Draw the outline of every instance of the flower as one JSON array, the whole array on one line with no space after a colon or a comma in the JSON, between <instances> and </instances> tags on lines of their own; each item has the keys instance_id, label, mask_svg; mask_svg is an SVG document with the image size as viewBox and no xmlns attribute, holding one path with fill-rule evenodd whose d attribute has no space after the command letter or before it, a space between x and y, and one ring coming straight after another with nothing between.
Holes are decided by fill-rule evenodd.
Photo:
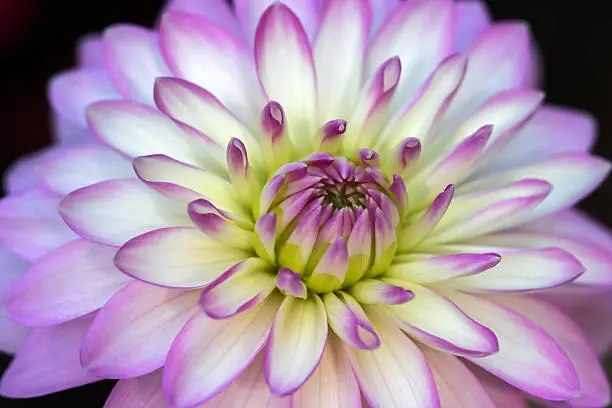
<instances>
[{"instance_id":1,"label":"flower","mask_svg":"<svg viewBox=\"0 0 612 408\"><path fill-rule=\"evenodd\" d=\"M598 359L610 347L611 236L604 228L570 208L606 178L610 164L588 153L594 138L593 120L582 112L542 105L543 93L534 90L538 67L527 29L522 23L490 24L483 4L433 0L236 1L234 12L222 0L176 1L169 5L156 32L120 24L83 43L80 68L54 78L49 95L58 117L58 143L49 151L18 164L7 180L10 193L0 204L0 234L9 282L16 280L4 298L4 313L14 322L8 331L17 355L1 381L0 392L9 397L32 397L108 378L118 380L106 407L283 406L306 407L521 407L527 400L565 402L568 407L605 407L611 391Z\"/></svg>"}]
</instances>

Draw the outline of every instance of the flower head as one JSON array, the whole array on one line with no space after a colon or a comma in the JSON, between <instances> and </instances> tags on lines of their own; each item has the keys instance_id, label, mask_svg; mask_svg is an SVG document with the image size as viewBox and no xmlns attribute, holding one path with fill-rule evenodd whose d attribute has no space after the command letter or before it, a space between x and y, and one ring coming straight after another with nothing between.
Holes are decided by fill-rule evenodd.
<instances>
[{"instance_id":1,"label":"flower head","mask_svg":"<svg viewBox=\"0 0 612 408\"><path fill-rule=\"evenodd\" d=\"M235 406L354 407L493 407L504 399L566 401L569 406L606 406L610 390L590 340L607 347L611 339L566 316L585 306L583 295L604 296L612 285L611 237L600 226L568 209L595 188L609 172L609 163L588 153L593 137L592 121L582 113L542 105L543 94L534 89L535 68L527 28L520 23L490 24L481 3L428 0L237 1L233 10L221 0L177 0L169 5L157 31L119 25L83 45L88 52L77 70L57 76L50 85L51 99L59 117L59 145L36 159L36 178L13 172L14 192L0 203L1 239L10 251L33 263L5 295L5 312L12 321L33 328L1 382L0 392L11 397L35 396L106 378L120 378L106 407L170 406L175 408ZM604 316L611 311L602 301L596 308ZM104 66L91 56L103 51Z\"/></svg>"}]
</instances>

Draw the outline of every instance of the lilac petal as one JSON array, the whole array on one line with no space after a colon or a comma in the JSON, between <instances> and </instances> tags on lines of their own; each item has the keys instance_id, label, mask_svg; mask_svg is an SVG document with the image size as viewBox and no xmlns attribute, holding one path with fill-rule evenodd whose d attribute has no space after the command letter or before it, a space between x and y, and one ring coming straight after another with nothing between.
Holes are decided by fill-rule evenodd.
<instances>
[{"instance_id":1,"label":"lilac petal","mask_svg":"<svg viewBox=\"0 0 612 408\"><path fill-rule=\"evenodd\" d=\"M174 10L187 12L193 14L201 15L207 19L216 23L239 37L243 35L232 9L232 7L224 0L208 0L205 4L198 0L170 0L166 5L163 13Z\"/></svg>"},{"instance_id":2,"label":"lilac petal","mask_svg":"<svg viewBox=\"0 0 612 408\"><path fill-rule=\"evenodd\" d=\"M462 253L458 254L422 257L418 255L401 255L395 258L393 265L389 267L383 276L403 280L409 282L422 283L427 284L465 276L469 276L478 274L497 265L501 259L500 255L493 253L485 253L481 254L475 253Z\"/></svg>"},{"instance_id":3,"label":"lilac petal","mask_svg":"<svg viewBox=\"0 0 612 408\"><path fill-rule=\"evenodd\" d=\"M3 333L0 337L0 352L8 354L16 354L22 347L31 333L32 329L26 327L16 323L6 317L3 311L0 309L0 333Z\"/></svg>"},{"instance_id":4,"label":"lilac petal","mask_svg":"<svg viewBox=\"0 0 612 408\"><path fill-rule=\"evenodd\" d=\"M79 348L84 335L93 318L88 316L58 325L34 330L4 374L0 383L0 395L11 398L30 398L65 390L101 380L100 378L90 375L82 370L79 360Z\"/></svg>"},{"instance_id":5,"label":"lilac petal","mask_svg":"<svg viewBox=\"0 0 612 408\"><path fill-rule=\"evenodd\" d=\"M321 129L322 137L322 146L328 146L335 143L339 140L342 135L346 133L347 127L347 121L343 120L336 119L325 123Z\"/></svg>"},{"instance_id":6,"label":"lilac petal","mask_svg":"<svg viewBox=\"0 0 612 408\"><path fill-rule=\"evenodd\" d=\"M408 199L406 186L404 180L399 174L395 173L393 176L393 183L389 186L389 190L393 195L393 199L397 205L397 209L402 217L404 215L407 208L407 203Z\"/></svg>"},{"instance_id":7,"label":"lilac petal","mask_svg":"<svg viewBox=\"0 0 612 408\"><path fill-rule=\"evenodd\" d=\"M263 347L269 334L272 323L279 306L280 300L278 296L272 296L262 304L228 319L218 320L210 319L202 313L191 318L179 334L171 348L164 368L163 381L164 394L171 405L175 407L190 407L206 401L218 394L246 369Z\"/></svg>"},{"instance_id":8,"label":"lilac petal","mask_svg":"<svg viewBox=\"0 0 612 408\"><path fill-rule=\"evenodd\" d=\"M287 240L280 249L278 255L278 260L280 265L288 268L298 273L302 273L309 259L316 242L321 214L321 208L319 204L309 213L304 215L300 220L298 224Z\"/></svg>"},{"instance_id":9,"label":"lilac petal","mask_svg":"<svg viewBox=\"0 0 612 408\"><path fill-rule=\"evenodd\" d=\"M274 213L267 213L261 216L260 216L255 225L255 232L257 237L257 241L254 245L256 250L259 255L273 262L274 262L276 257L275 250L277 231L277 215Z\"/></svg>"},{"instance_id":10,"label":"lilac petal","mask_svg":"<svg viewBox=\"0 0 612 408\"><path fill-rule=\"evenodd\" d=\"M311 135L315 133L316 94L314 63L310 44L301 22L291 9L281 3L274 3L268 8L260 19L256 34L254 47L256 67L260 82L269 99L277 101L283 106L287 119L287 128L293 143L299 152L304 152L309 145ZM278 58L278 51L283 49L283 58Z\"/></svg>"},{"instance_id":11,"label":"lilac petal","mask_svg":"<svg viewBox=\"0 0 612 408\"><path fill-rule=\"evenodd\" d=\"M397 246L397 239L392 222L387 215L383 213L380 209L377 209L374 216L374 229L373 233L374 239L374 243L373 247L374 255L373 265L367 273L367 277L374 277L384 272L391 263Z\"/></svg>"},{"instance_id":12,"label":"lilac petal","mask_svg":"<svg viewBox=\"0 0 612 408\"><path fill-rule=\"evenodd\" d=\"M248 257L248 252L241 250L229 248L224 244L216 242L195 228L185 227L176 227L155 230L137 237L129 241L120 248L115 257L115 265L125 273L140 280L162 286L174 288L189 288L202 287L212 282L222 275L228 269Z\"/></svg>"},{"instance_id":13,"label":"lilac petal","mask_svg":"<svg viewBox=\"0 0 612 408\"><path fill-rule=\"evenodd\" d=\"M58 324L87 314L100 308L119 290L131 280L114 267L113 260L117 249L102 246L82 240L77 240L52 251L34 263L26 273L13 285L4 302L5 311L9 317L15 321L28 326L46 326Z\"/></svg>"},{"instance_id":14,"label":"lilac petal","mask_svg":"<svg viewBox=\"0 0 612 408\"><path fill-rule=\"evenodd\" d=\"M228 144L226 157L228 168L230 175L230 179L235 178L239 179L242 178L246 178L249 170L249 162L245 145L238 138L232 138Z\"/></svg>"},{"instance_id":15,"label":"lilac petal","mask_svg":"<svg viewBox=\"0 0 612 408\"><path fill-rule=\"evenodd\" d=\"M380 340L368 318L361 306L354 298L343 292L336 293L331 292L324 294L323 298L328 318L329 324L332 329L340 339L349 344L360 349L366 349L370 350L375 349L380 346Z\"/></svg>"},{"instance_id":16,"label":"lilac petal","mask_svg":"<svg viewBox=\"0 0 612 408\"><path fill-rule=\"evenodd\" d=\"M406 138L399 144L396 150L396 159L399 164L400 169L403 170L410 169L411 166L417 161L420 156L422 147L419 138Z\"/></svg>"},{"instance_id":17,"label":"lilac petal","mask_svg":"<svg viewBox=\"0 0 612 408\"><path fill-rule=\"evenodd\" d=\"M77 59L79 67L90 68L101 68L105 67L103 44L102 37L96 34L87 34L78 41L77 50Z\"/></svg>"},{"instance_id":18,"label":"lilac petal","mask_svg":"<svg viewBox=\"0 0 612 408\"><path fill-rule=\"evenodd\" d=\"M358 281L366 272L370 265L370 260L372 253L372 244L373 234L369 211L364 211L357 219L347 241L347 245L349 258L349 263L345 283L348 284Z\"/></svg>"},{"instance_id":19,"label":"lilac petal","mask_svg":"<svg viewBox=\"0 0 612 408\"><path fill-rule=\"evenodd\" d=\"M283 174L278 174L274 176L265 184L260 196L259 209L259 214L262 215L268 212L274 201L278 196L283 186L285 186L286 178Z\"/></svg>"},{"instance_id":20,"label":"lilac petal","mask_svg":"<svg viewBox=\"0 0 612 408\"><path fill-rule=\"evenodd\" d=\"M481 357L491 355L499 351L499 345L495 333L469 316L449 299L426 287L410 283L392 280L386 281L412 291L415 297L410 301L399 305L390 306L389 309L396 319L401 329L414 338L432 347L451 354L470 357Z\"/></svg>"},{"instance_id":21,"label":"lilac petal","mask_svg":"<svg viewBox=\"0 0 612 408\"><path fill-rule=\"evenodd\" d=\"M131 378L149 373L161 367L164 363L171 344L187 320L196 313L199 291L170 290L139 282L133 282L113 296L99 313L89 329L81 346L80 359L85 371L103 378ZM143 342L142 337L145 332L147 341Z\"/></svg>"},{"instance_id":22,"label":"lilac petal","mask_svg":"<svg viewBox=\"0 0 612 408\"><path fill-rule=\"evenodd\" d=\"M347 117L351 112L352 105L346 103L347 100L353 101L357 98L361 89L361 83L363 75L363 64L359 63L355 64L354 61L363 61L367 43L372 12L367 0L330 1L326 6L320 24L316 39L313 46L313 52L317 75L317 103L319 120L325 121L339 117Z\"/></svg>"},{"instance_id":23,"label":"lilac petal","mask_svg":"<svg viewBox=\"0 0 612 408\"><path fill-rule=\"evenodd\" d=\"M180 214L174 206L180 206L180 203L173 202L146 187L143 183L136 179L120 179L103 182L74 191L63 199L59 206L59 211L65 223L82 237L92 241L107 245L120 246L131 238L154 229L180 224L187 225L192 224L185 211L183 217L175 215Z\"/></svg>"},{"instance_id":24,"label":"lilac petal","mask_svg":"<svg viewBox=\"0 0 612 408\"><path fill-rule=\"evenodd\" d=\"M348 251L346 241L341 235L332 244L326 251L314 269L307 281L308 287L317 292L323 293L340 289L346 276L348 265Z\"/></svg>"},{"instance_id":25,"label":"lilac petal","mask_svg":"<svg viewBox=\"0 0 612 408\"><path fill-rule=\"evenodd\" d=\"M485 2L479 0L475 1L460 2L455 5L455 32L453 50L457 52L465 52L469 50L478 36L491 24L488 8Z\"/></svg>"},{"instance_id":26,"label":"lilac petal","mask_svg":"<svg viewBox=\"0 0 612 408\"><path fill-rule=\"evenodd\" d=\"M104 408L169 408L162 392L162 369L149 374L134 378L120 380L113 388L111 393L105 403Z\"/></svg>"},{"instance_id":27,"label":"lilac petal","mask_svg":"<svg viewBox=\"0 0 612 408\"><path fill-rule=\"evenodd\" d=\"M203 199L199 199L190 203L188 207L188 213L194 224L204 233L214 240L227 244L229 246L248 250L252 248L254 238L253 233L238 226L229 220L207 200Z\"/></svg>"},{"instance_id":28,"label":"lilac petal","mask_svg":"<svg viewBox=\"0 0 612 408\"><path fill-rule=\"evenodd\" d=\"M275 281L276 285L280 291L286 294L303 299L307 299L307 289L305 284L301 280L301 276L287 268L281 268L277 277Z\"/></svg>"},{"instance_id":29,"label":"lilac petal","mask_svg":"<svg viewBox=\"0 0 612 408\"><path fill-rule=\"evenodd\" d=\"M137 26L125 25L116 25L111 27L104 32L104 46L106 65L111 79L123 97L136 99L153 106L153 94L151 90L156 77L168 76L169 72L160 53L157 36L155 32Z\"/></svg>"},{"instance_id":30,"label":"lilac petal","mask_svg":"<svg viewBox=\"0 0 612 408\"><path fill-rule=\"evenodd\" d=\"M320 152L314 152L305 157L302 162L306 163L310 166L325 168L331 165L335 160L334 156L328 153Z\"/></svg>"},{"instance_id":31,"label":"lilac petal","mask_svg":"<svg viewBox=\"0 0 612 408\"><path fill-rule=\"evenodd\" d=\"M239 269L226 279L223 276L220 283L214 283L210 286L204 289L200 298L200 306L205 313L210 317L214 319L224 319L235 315L256 306L265 300L275 288L274 277L270 270L270 265L265 261L258 258L249 258L241 263Z\"/></svg>"},{"instance_id":32,"label":"lilac petal","mask_svg":"<svg viewBox=\"0 0 612 408\"><path fill-rule=\"evenodd\" d=\"M358 282L354 285L350 287L349 291L352 296L362 304L376 304L397 305L405 303L413 299L414 297L414 293L408 289L379 280L371 279L365 279Z\"/></svg>"},{"instance_id":33,"label":"lilac petal","mask_svg":"<svg viewBox=\"0 0 612 408\"><path fill-rule=\"evenodd\" d=\"M215 22L200 16L189 13L174 11L166 13L163 17L160 28L160 41L162 52L172 73L207 90L218 98L231 111L246 123L255 124L259 113L255 108L264 105L264 99L254 74L251 52L242 40ZM238 135L229 134L229 137ZM217 61L213 64L208 62Z\"/></svg>"},{"instance_id":34,"label":"lilac petal","mask_svg":"<svg viewBox=\"0 0 612 408\"><path fill-rule=\"evenodd\" d=\"M370 406L397 408L409 406L440 408L439 398L434 379L425 357L411 340L401 332L385 310L377 306L367 306L366 311L381 339L381 346L374 350L362 350L349 346L344 346L360 386L361 390ZM393 388L389 388L389 384L394 384Z\"/></svg>"},{"instance_id":35,"label":"lilac petal","mask_svg":"<svg viewBox=\"0 0 612 408\"><path fill-rule=\"evenodd\" d=\"M261 119L262 127L264 131L264 135L271 141L273 145L284 135L285 125L285 115L282 107L278 102L272 101L267 103L262 112Z\"/></svg>"},{"instance_id":36,"label":"lilac petal","mask_svg":"<svg viewBox=\"0 0 612 408\"><path fill-rule=\"evenodd\" d=\"M16 194L12 194L0 199L0 242L13 252L28 261L34 261L50 251L78 238L63 222L57 211L57 207L61 196L36 187Z\"/></svg>"},{"instance_id":37,"label":"lilac petal","mask_svg":"<svg viewBox=\"0 0 612 408\"><path fill-rule=\"evenodd\" d=\"M368 166L372 166L379 167L380 165L380 156L378 153L371 149L367 148L364 148L360 150L359 155L361 161L363 165Z\"/></svg>"},{"instance_id":38,"label":"lilac petal","mask_svg":"<svg viewBox=\"0 0 612 408\"><path fill-rule=\"evenodd\" d=\"M495 332L500 344L499 353L480 358L469 358L470 361L476 364L512 385L535 396L554 401L571 399L579 396L579 387L575 369L567 355L554 339L535 323L505 307L494 302L486 299L456 292L446 292L447 296L466 312Z\"/></svg>"},{"instance_id":39,"label":"lilac petal","mask_svg":"<svg viewBox=\"0 0 612 408\"><path fill-rule=\"evenodd\" d=\"M263 367L265 378L271 390L275 395L282 396L292 394L306 382L316 368L323 354L328 334L328 324L324 304L317 294L313 294L305 300L294 297L286 297L280 307L276 316L264 354Z\"/></svg>"}]
</instances>

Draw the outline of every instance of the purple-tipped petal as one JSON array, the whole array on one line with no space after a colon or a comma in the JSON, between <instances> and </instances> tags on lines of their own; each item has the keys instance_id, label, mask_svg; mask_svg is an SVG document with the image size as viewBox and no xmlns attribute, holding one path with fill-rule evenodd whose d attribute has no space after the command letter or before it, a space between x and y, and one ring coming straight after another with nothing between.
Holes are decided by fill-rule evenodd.
<instances>
[{"instance_id":1,"label":"purple-tipped petal","mask_svg":"<svg viewBox=\"0 0 612 408\"><path fill-rule=\"evenodd\" d=\"M367 148L362 148L359 153L360 159L362 163L363 164L367 166L372 166L379 167L380 163L380 155L375 151L371 149Z\"/></svg>"},{"instance_id":2,"label":"purple-tipped petal","mask_svg":"<svg viewBox=\"0 0 612 408\"><path fill-rule=\"evenodd\" d=\"M404 215L407 207L407 201L408 201L406 185L403 179L399 174L395 173L393 176L393 182L389 187L389 191L393 194L393 198L397 205L397 209L402 217Z\"/></svg>"},{"instance_id":3,"label":"purple-tipped petal","mask_svg":"<svg viewBox=\"0 0 612 408\"><path fill-rule=\"evenodd\" d=\"M374 217L374 229L373 234L374 238L373 253L374 257L373 264L367 275L370 277L374 277L384 272L391 263L397 246L397 238L393 224L389 217L379 209L376 209Z\"/></svg>"},{"instance_id":4,"label":"purple-tipped petal","mask_svg":"<svg viewBox=\"0 0 612 408\"><path fill-rule=\"evenodd\" d=\"M315 152L310 154L301 161L311 166L323 168L330 166L334 161L334 156L328 153L320 152Z\"/></svg>"},{"instance_id":5,"label":"purple-tipped petal","mask_svg":"<svg viewBox=\"0 0 612 408\"><path fill-rule=\"evenodd\" d=\"M314 209L307 214L303 215L295 229L280 249L278 255L279 264L284 267L287 267L298 273L302 273L309 259L317 239L322 208L319 204L315 202Z\"/></svg>"},{"instance_id":6,"label":"purple-tipped petal","mask_svg":"<svg viewBox=\"0 0 612 408\"><path fill-rule=\"evenodd\" d=\"M279 209L279 221L277 225L280 232L283 232L296 217L303 211L305 207L315 196L317 192L314 188L310 188L297 193L284 200L277 208Z\"/></svg>"},{"instance_id":7,"label":"purple-tipped petal","mask_svg":"<svg viewBox=\"0 0 612 408\"><path fill-rule=\"evenodd\" d=\"M379 280L371 279L366 279L358 282L350 288L350 292L361 304L376 304L397 305L405 303L413 299L414 297L414 293L408 289Z\"/></svg>"},{"instance_id":8,"label":"purple-tipped petal","mask_svg":"<svg viewBox=\"0 0 612 408\"><path fill-rule=\"evenodd\" d=\"M358 302L348 294L342 292L338 294L331 292L324 295L323 298L330 326L335 333L345 342L360 349L370 350L375 349L380 346L380 340L369 320L367 316Z\"/></svg>"},{"instance_id":9,"label":"purple-tipped petal","mask_svg":"<svg viewBox=\"0 0 612 408\"><path fill-rule=\"evenodd\" d=\"M369 211L364 211L357 219L347 241L347 245L349 257L349 264L347 274L345 281L347 284L356 282L363 276L370 265L370 260L372 252L372 228Z\"/></svg>"},{"instance_id":10,"label":"purple-tipped petal","mask_svg":"<svg viewBox=\"0 0 612 408\"><path fill-rule=\"evenodd\" d=\"M264 352L263 369L266 380L272 392L279 397L294 393L310 377L317 366L323 354L328 334L328 324L324 304L318 295L314 294L305 300L294 297L286 297L280 307L277 314Z\"/></svg>"},{"instance_id":11,"label":"purple-tipped petal","mask_svg":"<svg viewBox=\"0 0 612 408\"><path fill-rule=\"evenodd\" d=\"M338 139L346 132L347 128L347 121L338 119L336 120L332 120L324 124L321 130L323 136L322 143L331 143Z\"/></svg>"},{"instance_id":12,"label":"purple-tipped petal","mask_svg":"<svg viewBox=\"0 0 612 408\"><path fill-rule=\"evenodd\" d=\"M307 282L308 287L320 293L323 293L339 289L342 285L346 276L348 265L348 251L346 241L341 235L330 246L317 264Z\"/></svg>"},{"instance_id":13,"label":"purple-tipped petal","mask_svg":"<svg viewBox=\"0 0 612 408\"><path fill-rule=\"evenodd\" d=\"M421 143L419 139L414 137L404 139L396 149L396 159L400 166L400 170L404 170L408 168L416 162L419 158L421 153L422 147Z\"/></svg>"},{"instance_id":14,"label":"purple-tipped petal","mask_svg":"<svg viewBox=\"0 0 612 408\"><path fill-rule=\"evenodd\" d=\"M286 178L283 174L278 174L274 176L265 184L260 196L259 211L260 215L266 213L270 208L272 204L279 194L283 186L285 186Z\"/></svg>"},{"instance_id":15,"label":"purple-tipped petal","mask_svg":"<svg viewBox=\"0 0 612 408\"><path fill-rule=\"evenodd\" d=\"M255 232L258 240L261 245L261 247L255 243L255 248L259 255L267 258L273 262L275 259L275 248L277 232L277 217L276 213L266 213L258 218L255 227Z\"/></svg>"},{"instance_id":16,"label":"purple-tipped petal","mask_svg":"<svg viewBox=\"0 0 612 408\"><path fill-rule=\"evenodd\" d=\"M262 128L266 137L271 141L273 145L284 135L285 123L285 115L282 106L277 102L271 100L264 108L261 115Z\"/></svg>"},{"instance_id":17,"label":"purple-tipped petal","mask_svg":"<svg viewBox=\"0 0 612 408\"><path fill-rule=\"evenodd\" d=\"M305 284L301 280L301 276L287 268L281 268L275 282L277 287L285 294L303 299L307 299L307 289Z\"/></svg>"},{"instance_id":18,"label":"purple-tipped petal","mask_svg":"<svg viewBox=\"0 0 612 408\"><path fill-rule=\"evenodd\" d=\"M249 168L249 162L245 145L240 139L233 138L228 142L226 157L229 173L230 171L230 177L246 178Z\"/></svg>"}]
</instances>

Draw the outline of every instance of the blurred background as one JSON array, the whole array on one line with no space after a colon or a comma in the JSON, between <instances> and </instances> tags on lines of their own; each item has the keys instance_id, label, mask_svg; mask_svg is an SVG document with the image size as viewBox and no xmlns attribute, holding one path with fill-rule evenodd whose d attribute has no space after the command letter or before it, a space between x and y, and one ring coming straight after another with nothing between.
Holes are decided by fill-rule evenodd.
<instances>
[{"instance_id":1,"label":"blurred background","mask_svg":"<svg viewBox=\"0 0 612 408\"><path fill-rule=\"evenodd\" d=\"M49 109L46 98L46 84L51 75L74 66L74 47L79 38L86 34L100 31L110 24L124 22L152 27L163 0L0 0L0 175L19 157L46 145L50 142ZM612 54L609 47L612 42L612 16L607 9L607 2L599 0L584 0L577 2L561 2L554 0L489 0L488 4L495 19L517 19L529 22L541 52L544 65L544 88L549 103L577 108L591 112L600 122L600 135L594 152L612 161ZM0 398L0 408L79 406L95 408L103 406L106 397L112 388L113 382L101 382L73 390L31 400L9 400ZM598 191L583 202L580 206L608 226L612 226L612 180L608 179ZM0 374L7 367L11 357L0 353ZM608 362L609 372L612 373L612 362Z\"/></svg>"}]
</instances>

